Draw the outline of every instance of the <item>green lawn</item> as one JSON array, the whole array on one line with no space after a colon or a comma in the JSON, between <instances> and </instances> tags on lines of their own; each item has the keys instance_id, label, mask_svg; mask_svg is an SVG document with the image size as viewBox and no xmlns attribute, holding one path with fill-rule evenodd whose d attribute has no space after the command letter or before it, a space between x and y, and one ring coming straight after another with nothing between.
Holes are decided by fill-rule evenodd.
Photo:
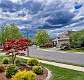
<instances>
[{"instance_id":1,"label":"green lawn","mask_svg":"<svg viewBox=\"0 0 84 80\"><path fill-rule=\"evenodd\" d=\"M69 50L65 50L63 51L74 52L84 52L84 48L72 48Z\"/></svg>"},{"instance_id":2,"label":"green lawn","mask_svg":"<svg viewBox=\"0 0 84 80\"><path fill-rule=\"evenodd\" d=\"M49 65L44 64L44 66L48 68L48 69L52 71L52 75L53 75L51 79L49 80L84 80L84 73L82 72L71 70L62 68Z\"/></svg>"}]
</instances>

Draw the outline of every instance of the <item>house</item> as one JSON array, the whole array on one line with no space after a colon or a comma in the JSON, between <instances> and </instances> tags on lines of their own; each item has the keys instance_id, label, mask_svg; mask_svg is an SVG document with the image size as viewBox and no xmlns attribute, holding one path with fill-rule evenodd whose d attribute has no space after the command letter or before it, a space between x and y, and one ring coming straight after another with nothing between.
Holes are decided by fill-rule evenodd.
<instances>
[{"instance_id":1,"label":"house","mask_svg":"<svg viewBox=\"0 0 84 80\"><path fill-rule=\"evenodd\" d=\"M70 44L69 36L70 32L68 31L64 32L59 33L58 37L57 38L52 40L53 44L57 46L55 47L59 47L64 44Z\"/></svg>"}]
</instances>

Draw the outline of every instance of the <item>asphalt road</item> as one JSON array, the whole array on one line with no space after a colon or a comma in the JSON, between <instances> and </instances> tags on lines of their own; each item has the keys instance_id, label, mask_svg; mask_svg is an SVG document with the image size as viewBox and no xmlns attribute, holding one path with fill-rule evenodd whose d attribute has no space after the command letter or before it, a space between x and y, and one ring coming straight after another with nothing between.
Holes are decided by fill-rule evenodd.
<instances>
[{"instance_id":1,"label":"asphalt road","mask_svg":"<svg viewBox=\"0 0 84 80\"><path fill-rule=\"evenodd\" d=\"M42 59L53 60L57 62L63 62L77 64L84 64L84 54L72 53L70 53L66 52L68 53L63 53L56 51L46 51L39 49L35 47L31 47L30 46L29 51L30 56L35 57L41 58Z\"/></svg>"}]
</instances>

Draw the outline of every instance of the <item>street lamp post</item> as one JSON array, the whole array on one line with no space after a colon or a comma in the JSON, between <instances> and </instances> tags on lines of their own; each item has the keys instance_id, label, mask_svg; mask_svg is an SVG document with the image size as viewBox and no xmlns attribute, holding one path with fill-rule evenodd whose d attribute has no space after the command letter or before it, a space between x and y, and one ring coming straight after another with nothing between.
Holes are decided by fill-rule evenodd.
<instances>
[{"instance_id":1,"label":"street lamp post","mask_svg":"<svg viewBox=\"0 0 84 80\"><path fill-rule=\"evenodd\" d=\"M1 44L3 47L4 39L4 26L1 26Z\"/></svg>"},{"instance_id":2,"label":"street lamp post","mask_svg":"<svg viewBox=\"0 0 84 80\"><path fill-rule=\"evenodd\" d=\"M26 34L27 40L28 38L28 26L25 26ZM29 56L29 47L27 45L27 56Z\"/></svg>"}]
</instances>

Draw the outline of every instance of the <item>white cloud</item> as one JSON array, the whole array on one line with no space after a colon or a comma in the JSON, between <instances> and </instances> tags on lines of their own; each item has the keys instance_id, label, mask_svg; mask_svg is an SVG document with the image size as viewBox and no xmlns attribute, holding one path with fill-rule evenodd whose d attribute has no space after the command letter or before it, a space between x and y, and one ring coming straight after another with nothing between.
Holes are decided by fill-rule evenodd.
<instances>
[{"instance_id":1,"label":"white cloud","mask_svg":"<svg viewBox=\"0 0 84 80\"><path fill-rule=\"evenodd\" d=\"M9 0L15 3L19 2L17 1L22 1L20 0Z\"/></svg>"},{"instance_id":2,"label":"white cloud","mask_svg":"<svg viewBox=\"0 0 84 80\"><path fill-rule=\"evenodd\" d=\"M50 16L53 12L55 15L55 10L58 11L55 9L52 13L52 9L53 9L52 7L51 9L52 5L52 2L53 4L57 2L55 1L62 1L62 3L64 3L67 10L71 12L72 14L75 10L74 7L74 3L77 2L81 3L84 2L84 0L31 0L33 1L37 1L42 3L43 4L44 3L48 5L49 5L50 3L51 5L50 5L51 10L50 12L49 10L46 12L45 8L44 11L38 11L37 14L32 14L34 15L29 14L31 15L27 15L24 17L17 17L15 13L13 17L12 13L9 14L9 17L1 16L0 17L4 19L13 20L25 20L23 21L28 20L26 21L31 20L32 22L32 24L30 22L30 25L34 25L35 23L35 25L39 24L37 25L43 24L47 21L46 20L53 18ZM75 20L73 21L80 19L80 17L81 13L84 17L84 13L83 10L84 12L84 7L80 9L80 14L75 16L73 19ZM23 3L27 1L30 1L28 0L9 0L13 2L14 3L18 3L16 4L20 3ZM64 27L57 29L53 30L49 30L49 32L54 33L64 30ZM69 29L73 29L69 27L72 27L79 24L80 23L73 23L69 26L70 25L66 26L65 25L66 30ZM48 17L43 17L41 18L39 17L46 14L49 14ZM58 26L56 25L60 26L62 24L58 24L52 25L48 23L50 26ZM25 12L29 12L25 10L24 10L22 10L21 14L23 11ZM17 13L20 13L18 10ZM24 26L20 27L23 28L24 28ZM49 7L49 6L46 8L48 9ZM0 13L2 11L1 9ZM54 7L56 6L53 6L53 8ZM76 29L78 28L73 28ZM62 9L64 9L63 7ZM34 17L35 16L37 17Z\"/></svg>"}]
</instances>

